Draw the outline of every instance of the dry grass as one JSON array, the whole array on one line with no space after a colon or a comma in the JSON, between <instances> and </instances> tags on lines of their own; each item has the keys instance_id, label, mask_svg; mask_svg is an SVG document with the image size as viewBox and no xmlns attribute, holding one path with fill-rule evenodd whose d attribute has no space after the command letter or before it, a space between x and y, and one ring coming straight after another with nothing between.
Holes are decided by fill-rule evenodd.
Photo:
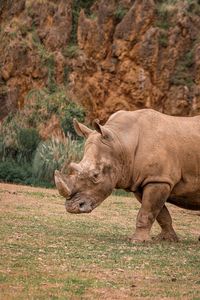
<instances>
[{"instance_id":1,"label":"dry grass","mask_svg":"<svg viewBox=\"0 0 200 300\"><path fill-rule=\"evenodd\" d=\"M121 299L200 299L200 244L197 240L200 229L200 217L195 213L182 210L169 205L177 231L181 239L181 243L153 243L138 245L132 245L127 238L131 235L139 205L133 198L127 198L112 196L93 212L89 215L71 215L65 213L63 199L58 196L57 191L11 185L0 184L0 245L0 299ZM153 228L153 234L157 234L159 229L157 225Z\"/></svg>"}]
</instances>

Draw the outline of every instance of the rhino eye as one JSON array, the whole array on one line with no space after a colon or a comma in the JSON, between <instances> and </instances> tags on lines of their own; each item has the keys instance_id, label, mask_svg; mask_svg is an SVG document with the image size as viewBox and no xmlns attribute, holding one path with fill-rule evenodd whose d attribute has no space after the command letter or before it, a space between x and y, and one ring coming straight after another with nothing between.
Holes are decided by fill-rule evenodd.
<instances>
[{"instance_id":1,"label":"rhino eye","mask_svg":"<svg viewBox=\"0 0 200 300\"><path fill-rule=\"evenodd\" d=\"M103 174L105 174L109 173L111 169L111 165L105 165L103 169Z\"/></svg>"},{"instance_id":2,"label":"rhino eye","mask_svg":"<svg viewBox=\"0 0 200 300\"><path fill-rule=\"evenodd\" d=\"M100 174L99 173L95 173L91 176L91 179L94 183L98 183L100 179L100 175L99 177Z\"/></svg>"}]
</instances>

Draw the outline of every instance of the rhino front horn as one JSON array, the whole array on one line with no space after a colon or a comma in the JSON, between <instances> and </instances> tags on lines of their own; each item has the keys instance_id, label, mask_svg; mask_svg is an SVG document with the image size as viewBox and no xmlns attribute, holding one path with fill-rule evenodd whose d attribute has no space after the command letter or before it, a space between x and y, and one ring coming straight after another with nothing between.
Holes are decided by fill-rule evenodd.
<instances>
[{"instance_id":1,"label":"rhino front horn","mask_svg":"<svg viewBox=\"0 0 200 300\"><path fill-rule=\"evenodd\" d=\"M70 189L66 182L62 173L61 173L57 170L56 170L54 175L55 183L60 195L66 198L70 197L71 193Z\"/></svg>"}]
</instances>

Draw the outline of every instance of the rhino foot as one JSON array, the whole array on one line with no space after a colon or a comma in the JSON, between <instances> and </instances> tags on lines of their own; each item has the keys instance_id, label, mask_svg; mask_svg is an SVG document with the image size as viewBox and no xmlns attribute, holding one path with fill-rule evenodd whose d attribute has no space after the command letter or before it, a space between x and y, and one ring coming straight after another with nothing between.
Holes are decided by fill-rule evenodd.
<instances>
[{"instance_id":1,"label":"rhino foot","mask_svg":"<svg viewBox=\"0 0 200 300\"><path fill-rule=\"evenodd\" d=\"M150 242L151 240L150 236L148 235L138 235L135 234L128 240L132 243L141 243Z\"/></svg>"},{"instance_id":2,"label":"rhino foot","mask_svg":"<svg viewBox=\"0 0 200 300\"><path fill-rule=\"evenodd\" d=\"M162 232L155 237L154 238L155 241L167 241L174 242L178 242L179 240L175 232Z\"/></svg>"}]
</instances>

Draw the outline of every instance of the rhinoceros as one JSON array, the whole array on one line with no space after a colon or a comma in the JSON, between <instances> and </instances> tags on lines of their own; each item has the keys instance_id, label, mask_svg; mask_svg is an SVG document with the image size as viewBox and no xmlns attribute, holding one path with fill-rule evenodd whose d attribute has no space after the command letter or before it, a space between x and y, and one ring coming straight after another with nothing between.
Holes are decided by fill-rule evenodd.
<instances>
[{"instance_id":1,"label":"rhinoceros","mask_svg":"<svg viewBox=\"0 0 200 300\"><path fill-rule=\"evenodd\" d=\"M136 221L136 229L130 241L135 242L150 241L150 231L155 219L160 224L161 232L156 239L161 240L178 241L178 239L172 225L172 220L166 205L166 201L182 208L200 211L200 116L190 117L177 117L166 115L151 109L144 109L136 111L119 111L110 116L104 126L100 125L99 120L93 122L94 131L74 119L74 127L78 135L86 137L83 159L78 163L70 163L69 168L69 174L65 175L55 170L55 181L58 191L66 200L65 204L67 212L74 213L89 213L107 198L115 188L133 192L136 198L141 204Z\"/></svg>"}]
</instances>

